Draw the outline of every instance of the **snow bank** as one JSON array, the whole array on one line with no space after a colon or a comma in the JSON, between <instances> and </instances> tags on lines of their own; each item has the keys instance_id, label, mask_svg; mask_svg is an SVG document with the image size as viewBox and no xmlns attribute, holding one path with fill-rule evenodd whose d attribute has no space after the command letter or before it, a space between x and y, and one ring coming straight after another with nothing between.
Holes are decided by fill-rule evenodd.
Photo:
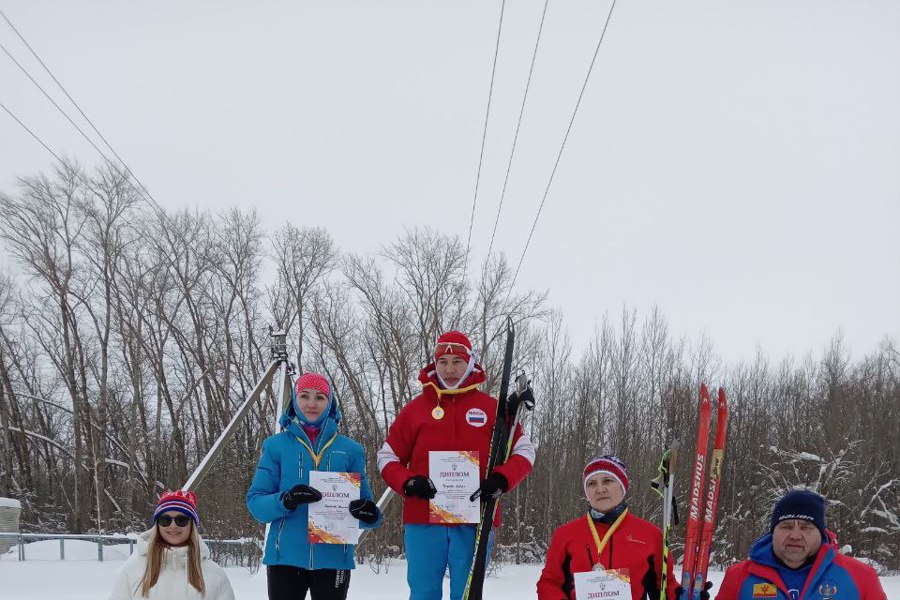
<instances>
[{"instance_id":1,"label":"snow bank","mask_svg":"<svg viewBox=\"0 0 900 600\"><path fill-rule=\"evenodd\" d=\"M0 508L8 508L21 509L21 502L17 500L9 498L0 497Z\"/></svg>"},{"instance_id":2,"label":"snow bank","mask_svg":"<svg viewBox=\"0 0 900 600\"><path fill-rule=\"evenodd\" d=\"M4 558L0 563L0 595L5 598L20 600L44 600L48 598L63 598L67 600L106 600L116 573L122 562L40 562L36 561L10 562ZM406 565L404 561L394 561L377 575L368 565L361 565L352 573L349 597L358 600L395 600L406 596ZM503 565L495 577L486 579L485 596L495 600L518 600L535 598L535 585L541 571L541 565ZM264 569L252 575L245 569L235 567L226 569L235 591L235 597L244 600L265 600L267 596ZM900 600L900 576L881 578L888 598ZM725 573L710 571L710 579L718 585ZM444 599L449 597L448 580L445 579Z\"/></svg>"}]
</instances>

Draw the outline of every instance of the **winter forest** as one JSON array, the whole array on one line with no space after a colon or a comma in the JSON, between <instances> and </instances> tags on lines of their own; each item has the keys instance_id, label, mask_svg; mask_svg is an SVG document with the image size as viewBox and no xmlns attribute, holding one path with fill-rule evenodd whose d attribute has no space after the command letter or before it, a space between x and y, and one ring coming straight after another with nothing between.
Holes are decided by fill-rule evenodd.
<instances>
[{"instance_id":1,"label":"winter forest","mask_svg":"<svg viewBox=\"0 0 900 600\"><path fill-rule=\"evenodd\" d=\"M524 421L538 451L534 472L519 489L505 497L496 555L509 562L542 562L553 529L584 511L580 472L587 459L602 452L615 452L629 465L631 507L638 515L659 522L662 506L650 485L663 449L676 435L683 443L675 481L680 513L686 515L699 383L725 388L732 408L712 563L723 566L745 557L752 541L766 530L771 502L795 484L811 487L828 497L828 521L847 553L869 560L883 572L900 568L900 350L888 340L853 359L837 331L827 349L810 348L810 355L775 361L761 347L752 363L724 364L706 340L671 331L661 311L640 314L626 305L618 314L598 314L596 323L573 323L547 302L544 290L511 288L513 269L501 253L480 265L468 264L464 242L437 230L412 229L365 255L345 253L326 231L287 222L276 231L264 231L254 213L227 209L219 214L163 213L150 209L124 175L109 166L90 170L64 163L51 172L23 177L16 189L0 190L0 236L15 268L0 280L0 493L22 501L25 532L120 532L145 530L158 493L182 485L270 362L270 326L288 331L290 357L299 370L318 370L332 379L347 434L365 444L376 497L385 489L374 462L395 413L420 390L416 378L440 332L453 327L469 332L489 377L487 392L496 394L507 314L515 320L518 335L515 365L531 377L538 407ZM271 392L251 413L198 490L208 538L261 538L264 529L247 514L244 499L264 437L273 433L276 409ZM403 553L398 502L387 509L385 524L358 547L360 555L376 560ZM588 347L573 348L566 331L587 327L594 330Z\"/></svg>"}]
</instances>

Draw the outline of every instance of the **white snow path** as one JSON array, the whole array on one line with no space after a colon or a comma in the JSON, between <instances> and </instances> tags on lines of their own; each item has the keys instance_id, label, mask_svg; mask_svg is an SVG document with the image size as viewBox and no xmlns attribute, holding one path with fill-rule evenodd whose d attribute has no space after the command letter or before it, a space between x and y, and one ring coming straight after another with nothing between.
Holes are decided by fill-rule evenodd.
<instances>
[{"instance_id":1,"label":"white snow path","mask_svg":"<svg viewBox=\"0 0 900 600\"><path fill-rule=\"evenodd\" d=\"M114 577L128 551L127 546L111 546L104 549L105 562L97 562L96 544L82 541L66 541L66 561L59 561L59 541L43 541L26 546L26 561L18 562L15 549L0 558L0 600L106 600ZM360 600L396 600L408 597L406 582L406 565L404 561L393 561L386 570L376 573L367 565L361 565L353 572L348 598ZM536 597L535 586L541 570L541 565L503 565L495 575L487 579L484 596L496 600L518 600ZM264 569L254 575L244 568L230 567L226 570L234 588L237 600L266 600L266 585ZM900 576L881 578L889 599L900 599ZM710 579L717 584L722 580L723 572L710 572ZM449 598L449 582L446 578L444 598Z\"/></svg>"}]
</instances>

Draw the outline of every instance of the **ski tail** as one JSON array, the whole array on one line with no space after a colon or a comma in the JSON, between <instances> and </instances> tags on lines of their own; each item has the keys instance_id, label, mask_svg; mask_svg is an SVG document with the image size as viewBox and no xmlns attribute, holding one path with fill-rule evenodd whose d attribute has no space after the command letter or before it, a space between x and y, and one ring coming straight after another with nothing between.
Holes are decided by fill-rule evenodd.
<instances>
[{"instance_id":1,"label":"ski tail","mask_svg":"<svg viewBox=\"0 0 900 600\"><path fill-rule=\"evenodd\" d=\"M693 597L693 586L696 570L700 526L702 515L706 465L709 445L709 434L711 418L711 403L706 385L701 383L700 394L699 421L698 426L696 451L688 510L688 518L686 527L684 555L682 569L681 585L683 589L683 598L689 599Z\"/></svg>"},{"instance_id":2,"label":"ski tail","mask_svg":"<svg viewBox=\"0 0 900 600\"><path fill-rule=\"evenodd\" d=\"M514 327L511 317L507 317L507 336L496 417L492 434L486 473L490 473L493 468L506 460L500 453L506 450L508 438L512 437L510 430L510 416L507 404L508 389L511 376L515 336ZM480 518L476 531L473 562L469 573L463 598L465 600L481 600L488 555L488 547L493 527L493 522L498 502L497 498L483 499Z\"/></svg>"},{"instance_id":3,"label":"ski tail","mask_svg":"<svg viewBox=\"0 0 900 600\"><path fill-rule=\"evenodd\" d=\"M694 578L693 595L693 600L699 600L700 592L705 584L711 553L712 540L716 522L717 507L721 477L721 471L727 437L728 415L728 406L727 399L724 389L718 388L717 417L713 449L710 461L703 524L699 544L696 571Z\"/></svg>"}]
</instances>

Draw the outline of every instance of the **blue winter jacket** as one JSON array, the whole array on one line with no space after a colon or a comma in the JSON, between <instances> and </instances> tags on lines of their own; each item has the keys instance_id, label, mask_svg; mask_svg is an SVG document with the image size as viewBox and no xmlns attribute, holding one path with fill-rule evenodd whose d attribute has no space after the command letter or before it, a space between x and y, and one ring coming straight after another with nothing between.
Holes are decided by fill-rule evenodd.
<instances>
[{"instance_id":1,"label":"blue winter jacket","mask_svg":"<svg viewBox=\"0 0 900 600\"><path fill-rule=\"evenodd\" d=\"M716 596L716 600L886 600L886 595L873 568L855 559L839 553L832 543L823 543L812 565L808 576L801 589L795 589L792 593L785 581L784 573L788 569L776 559L772 547L772 534L765 534L751 546L750 558L729 568Z\"/></svg>"},{"instance_id":2,"label":"blue winter jacket","mask_svg":"<svg viewBox=\"0 0 900 600\"><path fill-rule=\"evenodd\" d=\"M359 473L361 477L361 499L372 499L372 492L366 476L366 463L364 448L353 440L337 433L341 415L334 400L330 398L330 409L313 446L297 418L293 401L278 422L283 430L264 441L260 460L246 499L248 509L254 518L263 523L270 523L263 560L265 565L289 565L307 569L354 569L354 545L334 544L310 544L308 540L308 505L301 505L291 512L285 508L281 500L282 493L301 483L309 483L310 470ZM325 449L317 470L311 455L303 444L308 444L318 455L333 437L333 442ZM361 528L375 528L381 524L382 515L372 524L359 523Z\"/></svg>"}]
</instances>

